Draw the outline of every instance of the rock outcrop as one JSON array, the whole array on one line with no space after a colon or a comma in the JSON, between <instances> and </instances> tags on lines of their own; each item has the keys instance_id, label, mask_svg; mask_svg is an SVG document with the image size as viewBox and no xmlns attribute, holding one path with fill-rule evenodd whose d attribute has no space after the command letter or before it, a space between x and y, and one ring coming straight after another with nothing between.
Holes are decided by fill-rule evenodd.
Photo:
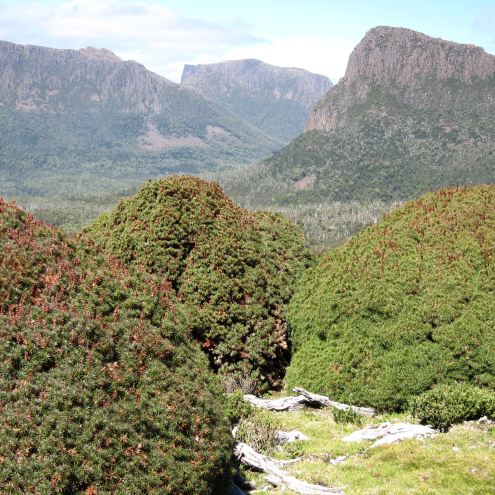
<instances>
[{"instance_id":1,"label":"rock outcrop","mask_svg":"<svg viewBox=\"0 0 495 495\"><path fill-rule=\"evenodd\" d=\"M25 101L31 101L31 110L40 110L61 111L67 108L69 99L84 100L88 104L94 106L105 104L119 99L122 110L129 112L161 112L167 99L165 93L169 88L179 89L174 83L148 71L142 65L132 61L124 62L108 50L99 50L92 48L80 50L64 50L28 45L18 45L3 40L0 44L0 99L5 104L14 104L19 110Z\"/></svg>"},{"instance_id":2,"label":"rock outcrop","mask_svg":"<svg viewBox=\"0 0 495 495\"><path fill-rule=\"evenodd\" d=\"M482 48L471 45L460 44L432 37L408 29L379 26L370 30L356 47L350 56L345 76L326 96L317 106L307 122L306 129L332 130L346 122L346 112L351 108L364 102L378 86L405 103L423 106L428 105L444 108L452 100L454 87L460 85L470 85L495 77L495 56L486 53ZM435 91L435 98L428 97L429 88L436 84L441 91Z\"/></svg>"}]
</instances>

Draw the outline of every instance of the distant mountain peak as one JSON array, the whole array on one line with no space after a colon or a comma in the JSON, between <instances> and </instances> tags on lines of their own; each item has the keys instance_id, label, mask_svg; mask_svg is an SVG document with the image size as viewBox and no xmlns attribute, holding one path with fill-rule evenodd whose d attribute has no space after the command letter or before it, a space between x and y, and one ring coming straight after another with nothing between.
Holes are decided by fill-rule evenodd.
<instances>
[{"instance_id":1,"label":"distant mountain peak","mask_svg":"<svg viewBox=\"0 0 495 495\"><path fill-rule=\"evenodd\" d=\"M440 80L455 79L464 82L491 77L495 74L495 57L486 53L482 48L473 45L461 44L432 37L409 29L384 26L378 26L368 31L362 40L351 53L345 77L346 83L351 83L356 80L363 77L379 82L391 81L404 85L414 86L417 82L429 77Z\"/></svg>"},{"instance_id":2,"label":"distant mountain peak","mask_svg":"<svg viewBox=\"0 0 495 495\"><path fill-rule=\"evenodd\" d=\"M302 132L307 116L317 102L333 84L326 76L311 73L303 69L288 67L280 67L268 64L259 60L250 58L211 64L185 65L181 80L183 85L224 106L267 134L283 141L287 141Z\"/></svg>"},{"instance_id":3,"label":"distant mountain peak","mask_svg":"<svg viewBox=\"0 0 495 495\"><path fill-rule=\"evenodd\" d=\"M493 78L495 74L495 56L487 53L481 48L473 45L461 44L432 37L409 29L383 26L378 26L368 31L350 55L345 76L326 95L316 106L310 116L306 125L306 129L332 130L347 122L349 114L348 110L362 104L370 105L370 95L374 92L386 92L391 98L416 108L445 109L453 104L453 98L460 98L459 93L453 86L468 85ZM368 110L375 111L377 107L372 105Z\"/></svg>"},{"instance_id":4,"label":"distant mountain peak","mask_svg":"<svg viewBox=\"0 0 495 495\"><path fill-rule=\"evenodd\" d=\"M120 62L123 60L116 55L110 50L103 48L97 48L89 46L88 47L77 50L84 55L91 59L95 59L111 61Z\"/></svg>"}]
</instances>

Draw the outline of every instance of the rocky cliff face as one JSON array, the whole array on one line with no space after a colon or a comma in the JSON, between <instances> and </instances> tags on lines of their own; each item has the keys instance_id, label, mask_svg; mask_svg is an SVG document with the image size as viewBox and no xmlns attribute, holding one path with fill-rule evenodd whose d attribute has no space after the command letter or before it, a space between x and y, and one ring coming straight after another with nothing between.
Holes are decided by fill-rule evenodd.
<instances>
[{"instance_id":1,"label":"rocky cliff face","mask_svg":"<svg viewBox=\"0 0 495 495\"><path fill-rule=\"evenodd\" d=\"M90 48L78 50L63 50L27 45L19 45L3 41L0 44L0 99L4 104L13 105L19 110L42 111L60 111L78 101L84 101L93 106L109 103L115 106L118 101L120 111L143 113L148 112L158 113L166 107L170 93L183 91L178 85L149 71L143 65L130 61L123 61L109 50Z\"/></svg>"},{"instance_id":2,"label":"rocky cliff face","mask_svg":"<svg viewBox=\"0 0 495 495\"><path fill-rule=\"evenodd\" d=\"M309 114L315 104L328 90L333 85L327 77L296 68L285 68L273 66L257 60L247 59L214 64L186 65L183 72L181 83L206 97L223 105L269 135L286 141L300 133Z\"/></svg>"},{"instance_id":3,"label":"rocky cliff face","mask_svg":"<svg viewBox=\"0 0 495 495\"><path fill-rule=\"evenodd\" d=\"M191 144L191 139L208 140L221 134L223 138L234 137L238 142L246 140L251 148L260 138L263 146L267 143L269 148L276 145L226 111L190 89L175 83L148 70L142 65L133 61L123 61L109 50L90 47L78 50L62 50L0 41L0 108L18 113L49 114L52 119L70 115L81 121L84 114L104 114L108 118L126 115L134 120L134 136L126 136L134 139L134 144L141 146L142 137L152 133L151 140L157 142L156 136L167 144L158 149ZM156 150L157 146L153 144L146 149Z\"/></svg>"},{"instance_id":4,"label":"rocky cliff face","mask_svg":"<svg viewBox=\"0 0 495 495\"><path fill-rule=\"evenodd\" d=\"M408 29L387 27L376 27L368 32L352 53L350 57L345 77L346 81L350 83L364 77L376 82L385 83L392 81L403 86L413 87L427 78L433 78L441 81L453 79L468 83L476 79L491 77L495 74L495 57L486 53L482 48L471 45L459 44L432 37Z\"/></svg>"},{"instance_id":5,"label":"rocky cliff face","mask_svg":"<svg viewBox=\"0 0 495 495\"><path fill-rule=\"evenodd\" d=\"M495 76L495 57L485 52L482 48L471 45L459 44L432 37L408 29L387 27L377 27L370 30L356 47L350 56L345 76L326 96L317 106L309 118L306 129L331 130L346 123L346 115L351 108L364 102L378 89L407 104L423 107L428 106L443 109L452 104L456 96L456 88L465 85L478 84Z\"/></svg>"},{"instance_id":6,"label":"rocky cliff face","mask_svg":"<svg viewBox=\"0 0 495 495\"><path fill-rule=\"evenodd\" d=\"M272 95L274 100L284 99L299 103L309 110L333 84L326 76L316 74L297 68L286 68L270 65L254 59L245 60L229 61L215 64L185 65L182 76L181 83L196 90L202 94L212 98L217 98L221 95L230 95L239 91L250 93L253 98L260 93L267 93Z\"/></svg>"}]
</instances>

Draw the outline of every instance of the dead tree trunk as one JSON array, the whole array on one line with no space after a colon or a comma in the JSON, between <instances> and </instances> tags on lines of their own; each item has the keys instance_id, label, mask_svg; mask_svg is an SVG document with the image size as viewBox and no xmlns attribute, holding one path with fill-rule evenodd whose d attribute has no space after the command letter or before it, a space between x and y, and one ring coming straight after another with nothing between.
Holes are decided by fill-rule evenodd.
<instances>
[{"instance_id":1,"label":"dead tree trunk","mask_svg":"<svg viewBox=\"0 0 495 495\"><path fill-rule=\"evenodd\" d=\"M361 407L345 404L330 400L328 397L312 393L300 388L292 389L300 395L271 400L259 398L253 395L244 395L244 400L250 402L253 406L269 410L278 411L291 411L299 409L304 406L315 407L332 407L341 410L351 410L357 414L368 417L372 417L376 415L376 410L373 408Z\"/></svg>"},{"instance_id":2,"label":"dead tree trunk","mask_svg":"<svg viewBox=\"0 0 495 495\"><path fill-rule=\"evenodd\" d=\"M274 486L278 486L282 485L302 495L326 495L330 494L339 495L344 495L343 491L339 488L334 488L311 484L296 478L281 468L296 461L278 461L258 453L248 445L244 443L237 443L234 448L234 452L238 460L250 468L263 472L267 481Z\"/></svg>"},{"instance_id":3,"label":"dead tree trunk","mask_svg":"<svg viewBox=\"0 0 495 495\"><path fill-rule=\"evenodd\" d=\"M315 405L321 407L332 407L339 410L351 410L357 414L368 417L372 417L376 415L376 411L374 408L366 407L360 407L337 402L331 400L327 397L309 392L304 389L295 387L293 390L295 392L306 398L309 405Z\"/></svg>"}]
</instances>

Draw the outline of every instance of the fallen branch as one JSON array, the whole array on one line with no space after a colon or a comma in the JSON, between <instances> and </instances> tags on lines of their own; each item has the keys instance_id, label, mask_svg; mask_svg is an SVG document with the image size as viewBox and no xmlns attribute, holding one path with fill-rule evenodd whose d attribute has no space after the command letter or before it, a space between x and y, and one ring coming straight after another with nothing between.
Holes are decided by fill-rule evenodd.
<instances>
[{"instance_id":1,"label":"fallen branch","mask_svg":"<svg viewBox=\"0 0 495 495\"><path fill-rule=\"evenodd\" d=\"M283 461L275 460L256 452L248 445L244 443L237 443L234 448L234 453L238 460L248 467L264 473L267 481L274 486L278 486L282 485L302 495L325 495L329 494L344 495L343 491L339 488L332 488L308 483L292 476L282 468L287 465L296 461Z\"/></svg>"},{"instance_id":2,"label":"fallen branch","mask_svg":"<svg viewBox=\"0 0 495 495\"><path fill-rule=\"evenodd\" d=\"M244 395L244 399L254 406L257 407L269 410L278 411L289 411L296 410L301 408L307 403L307 399L302 396L294 397L294 396L278 399L274 399L272 400L259 398L253 395L248 394Z\"/></svg>"},{"instance_id":3,"label":"fallen branch","mask_svg":"<svg viewBox=\"0 0 495 495\"><path fill-rule=\"evenodd\" d=\"M291 411L299 409L304 406L317 407L332 407L341 410L351 410L356 413L363 416L372 417L376 415L376 410L372 408L359 407L351 405L344 404L331 400L327 397L309 392L301 388L294 388L293 390L301 395L270 400L259 398L253 395L244 395L244 399L254 406L265 409L275 411Z\"/></svg>"},{"instance_id":4,"label":"fallen branch","mask_svg":"<svg viewBox=\"0 0 495 495\"><path fill-rule=\"evenodd\" d=\"M357 414L368 417L372 417L376 415L376 411L374 408L366 407L360 407L337 402L331 400L327 397L309 392L302 388L297 388L297 387L292 390L298 393L302 396L305 397L310 405L315 405L321 407L332 407L339 410L351 410Z\"/></svg>"}]
</instances>

